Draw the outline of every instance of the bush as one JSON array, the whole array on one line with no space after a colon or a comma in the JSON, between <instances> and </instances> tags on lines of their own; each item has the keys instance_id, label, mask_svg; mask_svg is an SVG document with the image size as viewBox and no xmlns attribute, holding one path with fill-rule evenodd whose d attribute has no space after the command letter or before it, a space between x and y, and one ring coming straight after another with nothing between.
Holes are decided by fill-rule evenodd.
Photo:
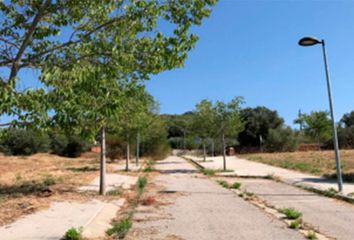
<instances>
[{"instance_id":1,"label":"bush","mask_svg":"<svg viewBox=\"0 0 354 240\"><path fill-rule=\"evenodd\" d=\"M229 182L227 182L224 180L219 180L217 181L222 187L227 188L229 188L230 187L228 183Z\"/></svg>"},{"instance_id":2,"label":"bush","mask_svg":"<svg viewBox=\"0 0 354 240\"><path fill-rule=\"evenodd\" d=\"M84 152L88 151L90 146L88 142L78 136L72 136L68 137L62 134L52 134L51 137L51 149L53 153L62 156L74 158L79 156Z\"/></svg>"},{"instance_id":3,"label":"bush","mask_svg":"<svg viewBox=\"0 0 354 240\"><path fill-rule=\"evenodd\" d=\"M1 136L0 143L0 151L8 155L29 155L40 152L47 152L49 149L50 141L48 135L35 130L23 129L11 128L4 130Z\"/></svg>"},{"instance_id":4,"label":"bush","mask_svg":"<svg viewBox=\"0 0 354 240\"><path fill-rule=\"evenodd\" d=\"M270 152L289 152L294 151L297 149L298 143L297 137L294 132L290 127L279 127L281 128L274 129L270 129L269 132L268 136L265 142L265 149Z\"/></svg>"},{"instance_id":5,"label":"bush","mask_svg":"<svg viewBox=\"0 0 354 240\"><path fill-rule=\"evenodd\" d=\"M82 228L77 229L73 227L74 228L70 228L65 234L63 238L63 240L81 240L82 238Z\"/></svg>"},{"instance_id":6,"label":"bush","mask_svg":"<svg viewBox=\"0 0 354 240\"><path fill-rule=\"evenodd\" d=\"M107 157L113 161L115 159L123 158L125 156L125 152L126 144L123 138L116 135L108 134L106 138L106 153Z\"/></svg>"},{"instance_id":7,"label":"bush","mask_svg":"<svg viewBox=\"0 0 354 240\"><path fill-rule=\"evenodd\" d=\"M213 169L207 168L205 168L201 170L204 175L209 176L214 176L216 171Z\"/></svg>"},{"instance_id":8,"label":"bush","mask_svg":"<svg viewBox=\"0 0 354 240\"><path fill-rule=\"evenodd\" d=\"M241 183L237 182L234 182L230 187L230 188L235 189L239 189L241 187Z\"/></svg>"}]
</instances>

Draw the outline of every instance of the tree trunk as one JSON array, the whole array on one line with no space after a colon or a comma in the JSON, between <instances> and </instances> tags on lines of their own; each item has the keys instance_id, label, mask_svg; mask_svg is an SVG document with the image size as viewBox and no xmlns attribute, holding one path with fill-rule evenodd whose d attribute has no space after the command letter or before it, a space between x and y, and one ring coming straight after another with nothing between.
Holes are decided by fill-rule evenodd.
<instances>
[{"instance_id":1,"label":"tree trunk","mask_svg":"<svg viewBox=\"0 0 354 240\"><path fill-rule=\"evenodd\" d=\"M222 136L222 140L223 154L223 170L226 171L226 150L225 137L223 132Z\"/></svg>"},{"instance_id":2,"label":"tree trunk","mask_svg":"<svg viewBox=\"0 0 354 240\"><path fill-rule=\"evenodd\" d=\"M206 162L206 148L205 141L203 141L203 161Z\"/></svg>"},{"instance_id":3,"label":"tree trunk","mask_svg":"<svg viewBox=\"0 0 354 240\"><path fill-rule=\"evenodd\" d=\"M106 146L105 131L105 127L102 127L101 132L101 136L100 143L101 147L100 156L100 183L99 194L101 195L105 195L106 191L105 187L106 165Z\"/></svg>"},{"instance_id":4,"label":"tree trunk","mask_svg":"<svg viewBox=\"0 0 354 240\"><path fill-rule=\"evenodd\" d=\"M126 150L126 166L125 170L128 171L129 171L129 167L130 155L130 148L129 137L127 137Z\"/></svg>"},{"instance_id":5,"label":"tree trunk","mask_svg":"<svg viewBox=\"0 0 354 240\"><path fill-rule=\"evenodd\" d=\"M136 146L136 166L140 165L139 164L140 150L140 133L137 133L137 137L136 141L137 139Z\"/></svg>"}]
</instances>

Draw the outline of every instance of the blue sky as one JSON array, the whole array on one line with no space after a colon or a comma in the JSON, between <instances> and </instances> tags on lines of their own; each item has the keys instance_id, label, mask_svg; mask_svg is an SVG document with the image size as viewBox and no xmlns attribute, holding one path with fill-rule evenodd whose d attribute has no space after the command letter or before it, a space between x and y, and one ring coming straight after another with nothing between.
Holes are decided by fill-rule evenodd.
<instances>
[{"instance_id":1,"label":"blue sky","mask_svg":"<svg viewBox=\"0 0 354 240\"><path fill-rule=\"evenodd\" d=\"M290 126L297 115L299 108L304 112L328 109L328 101L321 48L317 46L305 48L297 46L298 39L309 34L326 40L332 83L336 116L338 121L344 113L354 110L354 5L354 1L254 1L220 0L210 18L206 19L202 26L195 28L194 32L200 37L195 49L191 52L184 68L163 73L153 77L147 84L149 92L160 102L162 113L182 113L193 109L196 103L205 98L213 100L229 100L235 96L244 96L246 102L245 106L255 106L262 105L278 111Z\"/></svg>"}]
</instances>

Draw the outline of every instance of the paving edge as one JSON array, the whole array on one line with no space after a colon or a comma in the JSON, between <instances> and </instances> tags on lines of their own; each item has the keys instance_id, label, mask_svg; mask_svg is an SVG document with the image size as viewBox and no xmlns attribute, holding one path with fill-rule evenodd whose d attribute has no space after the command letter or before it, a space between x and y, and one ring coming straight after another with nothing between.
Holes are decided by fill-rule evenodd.
<instances>
[{"instance_id":1,"label":"paving edge","mask_svg":"<svg viewBox=\"0 0 354 240\"><path fill-rule=\"evenodd\" d=\"M276 181L302 189L311 192L330 198L331 198L344 201L351 204L354 204L354 197L350 197L339 193L333 194L329 194L327 190L320 189L304 184L295 183L291 181L288 181L283 179L278 176L273 176L277 179L270 178L269 176L254 176L250 175L246 176L242 176L235 174L221 175L223 174L216 174L216 176L221 177L230 177L245 178L266 179ZM191 158L189 158L185 156L180 156L184 159L188 161L194 165L198 167L197 168L201 170L205 169L206 168L199 163Z\"/></svg>"}]
</instances>

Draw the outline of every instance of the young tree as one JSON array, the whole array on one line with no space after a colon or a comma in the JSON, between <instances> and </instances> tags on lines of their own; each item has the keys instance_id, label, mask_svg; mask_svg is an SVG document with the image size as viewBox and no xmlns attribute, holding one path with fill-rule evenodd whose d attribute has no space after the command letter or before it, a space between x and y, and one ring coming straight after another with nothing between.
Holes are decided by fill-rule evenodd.
<instances>
[{"instance_id":1,"label":"young tree","mask_svg":"<svg viewBox=\"0 0 354 240\"><path fill-rule=\"evenodd\" d=\"M327 141L331 138L331 120L329 119L328 112L324 111L315 111L308 114L302 114L302 120L304 123L304 131L305 135L306 135L317 141L318 145ZM294 121L299 121L299 119L298 119Z\"/></svg>"},{"instance_id":2,"label":"young tree","mask_svg":"<svg viewBox=\"0 0 354 240\"><path fill-rule=\"evenodd\" d=\"M213 103L210 101L205 99L196 105L196 108L193 120L193 131L201 140L203 147L203 158L205 162L206 160L206 141L208 137L212 137L214 132L215 127L213 111Z\"/></svg>"},{"instance_id":3,"label":"young tree","mask_svg":"<svg viewBox=\"0 0 354 240\"><path fill-rule=\"evenodd\" d=\"M218 133L220 134L222 141L223 163L223 168L226 172L226 137L234 138L236 139L239 133L243 130L244 126L241 120L240 113L240 105L244 102L242 97L236 97L229 102L230 103L225 103L221 101L217 101L213 109L214 111L214 121L219 127Z\"/></svg>"},{"instance_id":4,"label":"young tree","mask_svg":"<svg viewBox=\"0 0 354 240\"><path fill-rule=\"evenodd\" d=\"M102 59L111 59L105 63L115 64L115 69L122 77L129 75L131 79L148 79L150 74L156 74L162 71L182 66L189 50L194 47L197 37L189 32L191 26L201 24L202 19L208 16L216 0L174 1L144 0L109 0L105 1L97 0L85 0L81 1L65 0L59 1L41 0L33 1L12 0L0 2L0 68L3 73L0 78L0 116L4 114L15 115L26 113L26 117L20 120L24 121L38 119L28 115L28 113L47 112L43 105L43 92L30 90L20 91L17 87L19 82L27 80L19 77L18 73L23 69L35 69L41 74L52 74L67 67L80 62L89 62L94 65L102 63ZM20 95L27 95L27 105L19 101ZM169 30L164 34L160 24L170 26Z\"/></svg>"}]
</instances>

